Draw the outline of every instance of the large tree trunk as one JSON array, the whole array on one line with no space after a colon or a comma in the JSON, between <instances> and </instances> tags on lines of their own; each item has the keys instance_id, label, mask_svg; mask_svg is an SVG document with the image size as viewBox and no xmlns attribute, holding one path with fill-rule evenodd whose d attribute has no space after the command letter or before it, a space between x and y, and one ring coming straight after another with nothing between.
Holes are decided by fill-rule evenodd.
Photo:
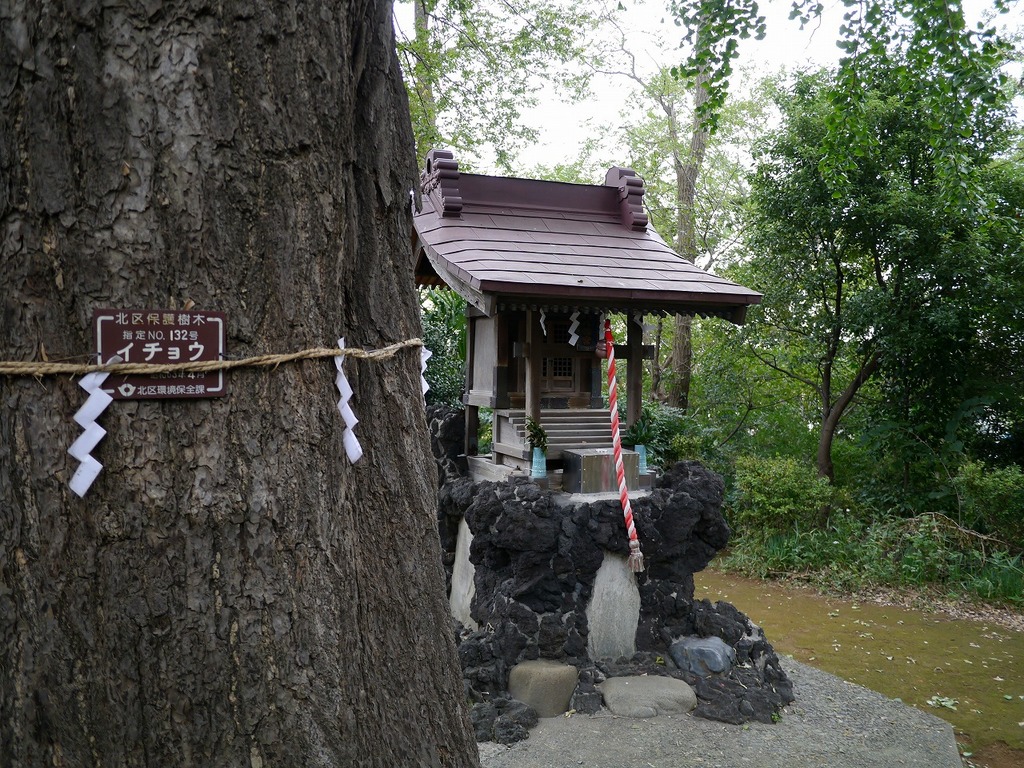
<instances>
[{"instance_id":1,"label":"large tree trunk","mask_svg":"<svg viewBox=\"0 0 1024 768\"><path fill-rule=\"evenodd\" d=\"M696 186L706 151L708 136L707 122L700 110L708 100L707 75L702 71L694 84L694 112L689 151L683 155L677 145L674 159L677 193L677 252L688 262L695 263L698 252L695 212ZM667 396L667 404L684 409L688 408L692 369L692 316L675 315L673 346L670 358L672 371Z\"/></svg>"},{"instance_id":2,"label":"large tree trunk","mask_svg":"<svg viewBox=\"0 0 1024 768\"><path fill-rule=\"evenodd\" d=\"M836 400L830 404L831 396L831 374L824 379L822 387L824 409L823 407L822 423L816 455L817 474L833 483L835 477L832 450L835 436L842 418L853 403L854 398L861 388L874 374L878 369L881 357L879 352L875 351L870 354Z\"/></svg>"},{"instance_id":3,"label":"large tree trunk","mask_svg":"<svg viewBox=\"0 0 1024 768\"><path fill-rule=\"evenodd\" d=\"M437 105L434 93L434 84L438 74L431 69L436 63L432 51L430 16L427 6L429 0L414 0L415 62L411 74L414 105L419 107L416 123L420 132L416 146L418 166L422 167L428 152L432 149L443 147L444 141L437 127Z\"/></svg>"},{"instance_id":4,"label":"large tree trunk","mask_svg":"<svg viewBox=\"0 0 1024 768\"><path fill-rule=\"evenodd\" d=\"M0 765L458 766L478 763L456 663L433 516L433 478L419 386L419 353L411 348L384 362L347 361L365 456L356 466L345 460L331 359L230 373L228 396L220 399L115 402L100 419L110 433L94 452L105 468L82 501L66 485L77 464L65 451L80 431L70 418L86 397L71 378L0 378ZM409 244L413 150L407 107L393 50L389 3L229 2L221 3L5 3L0 6L0 173L0 359L88 359L93 347L89 322L93 308L195 307L227 312L230 357L289 351L347 340L348 346L375 347L419 335Z\"/></svg>"}]
</instances>

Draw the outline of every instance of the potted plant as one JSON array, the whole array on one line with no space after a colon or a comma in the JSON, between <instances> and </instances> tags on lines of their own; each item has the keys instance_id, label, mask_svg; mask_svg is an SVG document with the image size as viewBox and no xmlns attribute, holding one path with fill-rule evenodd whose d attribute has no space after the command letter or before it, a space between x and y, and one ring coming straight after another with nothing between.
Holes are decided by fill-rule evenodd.
<instances>
[{"instance_id":1,"label":"potted plant","mask_svg":"<svg viewBox=\"0 0 1024 768\"><path fill-rule=\"evenodd\" d=\"M532 456L531 477L540 478L546 477L546 465L547 433L540 423L531 417L526 418L526 439L532 450Z\"/></svg>"},{"instance_id":2,"label":"potted plant","mask_svg":"<svg viewBox=\"0 0 1024 768\"><path fill-rule=\"evenodd\" d=\"M623 442L627 445L632 445L639 457L639 473L644 474L648 473L647 458L647 448L654 439L654 422L653 415L648 407L644 406L638 418L626 431L623 436Z\"/></svg>"}]
</instances>

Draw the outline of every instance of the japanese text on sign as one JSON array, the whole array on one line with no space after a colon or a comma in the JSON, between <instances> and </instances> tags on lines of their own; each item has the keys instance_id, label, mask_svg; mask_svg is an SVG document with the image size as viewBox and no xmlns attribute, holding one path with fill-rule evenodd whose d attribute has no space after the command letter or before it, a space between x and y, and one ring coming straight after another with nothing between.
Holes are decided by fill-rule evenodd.
<instances>
[{"instance_id":1,"label":"japanese text on sign","mask_svg":"<svg viewBox=\"0 0 1024 768\"><path fill-rule=\"evenodd\" d=\"M223 313L173 310L138 310L104 309L95 311L93 316L99 362L103 363L116 356L126 363L166 364L223 360L226 352L226 318ZM206 373L189 372L146 375L110 376L103 388L116 399L134 399L216 397L226 394L224 371Z\"/></svg>"}]
</instances>

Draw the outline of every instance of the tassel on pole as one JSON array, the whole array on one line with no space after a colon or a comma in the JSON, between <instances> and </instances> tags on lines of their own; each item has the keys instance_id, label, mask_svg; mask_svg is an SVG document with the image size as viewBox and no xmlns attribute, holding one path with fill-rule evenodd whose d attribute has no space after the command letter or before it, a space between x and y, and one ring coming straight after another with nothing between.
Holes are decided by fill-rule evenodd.
<instances>
[{"instance_id":1,"label":"tassel on pole","mask_svg":"<svg viewBox=\"0 0 1024 768\"><path fill-rule=\"evenodd\" d=\"M630 552L627 563L630 570L635 573L641 573L644 569L644 560L638 540L632 540L629 542Z\"/></svg>"}]
</instances>

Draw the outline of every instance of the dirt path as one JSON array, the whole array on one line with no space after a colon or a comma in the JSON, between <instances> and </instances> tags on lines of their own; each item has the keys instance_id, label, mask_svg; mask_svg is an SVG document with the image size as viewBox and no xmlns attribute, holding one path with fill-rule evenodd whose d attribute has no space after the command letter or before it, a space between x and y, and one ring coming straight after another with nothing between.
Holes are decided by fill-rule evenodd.
<instances>
[{"instance_id":1,"label":"dirt path","mask_svg":"<svg viewBox=\"0 0 1024 768\"><path fill-rule=\"evenodd\" d=\"M989 768L1022 768L1024 761L1024 618L1018 610L943 599L921 592L865 591L853 596L826 596L796 581L759 581L709 569L697 575L697 597L729 601L761 625L777 651L942 717L954 726L959 743L972 764Z\"/></svg>"}]
</instances>

